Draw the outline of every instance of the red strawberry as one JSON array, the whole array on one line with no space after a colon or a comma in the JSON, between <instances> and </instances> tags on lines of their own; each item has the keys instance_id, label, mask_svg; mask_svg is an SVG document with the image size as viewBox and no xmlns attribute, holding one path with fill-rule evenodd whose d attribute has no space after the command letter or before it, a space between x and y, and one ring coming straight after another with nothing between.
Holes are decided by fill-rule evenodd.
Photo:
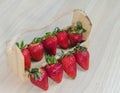
<instances>
[{"instance_id":1,"label":"red strawberry","mask_svg":"<svg viewBox=\"0 0 120 93\"><path fill-rule=\"evenodd\" d=\"M38 61L42 59L43 58L44 48L42 43L41 42L41 38L34 38L32 42L29 46L28 48L30 52L32 59Z\"/></svg>"},{"instance_id":2,"label":"red strawberry","mask_svg":"<svg viewBox=\"0 0 120 93\"><path fill-rule=\"evenodd\" d=\"M60 83L62 81L63 71L62 65L63 64L59 63L58 62L54 56L46 56L46 60L48 64L46 66L46 70L48 74L48 76L56 82L56 83Z\"/></svg>"},{"instance_id":3,"label":"red strawberry","mask_svg":"<svg viewBox=\"0 0 120 93\"><path fill-rule=\"evenodd\" d=\"M24 63L26 71L28 68L29 70L31 66L31 62L30 53L28 49L27 47L26 49L26 45L25 45L23 40L20 44L17 42L16 41L16 45L20 48L22 53L24 57Z\"/></svg>"},{"instance_id":4,"label":"red strawberry","mask_svg":"<svg viewBox=\"0 0 120 93\"><path fill-rule=\"evenodd\" d=\"M60 31L60 30L57 26L54 31L54 34L55 32L57 37L58 43L58 44L60 47L65 49L68 48L68 35L66 31L64 30Z\"/></svg>"},{"instance_id":5,"label":"red strawberry","mask_svg":"<svg viewBox=\"0 0 120 93\"><path fill-rule=\"evenodd\" d=\"M66 55L62 58L61 62L62 61L63 68L64 70L68 75L69 76L74 79L76 76L76 71L77 73L76 66L76 60L74 56L75 55L70 54L72 55Z\"/></svg>"},{"instance_id":6,"label":"red strawberry","mask_svg":"<svg viewBox=\"0 0 120 93\"><path fill-rule=\"evenodd\" d=\"M74 54L77 62L84 70L88 70L89 66L89 54L88 50L84 47L77 45L75 46L77 47L73 50L75 50L75 54Z\"/></svg>"},{"instance_id":7,"label":"red strawberry","mask_svg":"<svg viewBox=\"0 0 120 93\"><path fill-rule=\"evenodd\" d=\"M32 83L38 87L43 89L44 90L48 90L49 85L48 84L48 76L46 72L43 68L37 69L39 68L33 68L30 73L30 79Z\"/></svg>"},{"instance_id":8,"label":"red strawberry","mask_svg":"<svg viewBox=\"0 0 120 93\"><path fill-rule=\"evenodd\" d=\"M74 46L78 43L82 41L82 37L83 37L82 33L78 34L74 33L69 33L68 37L69 35L69 39L72 47L73 46Z\"/></svg>"},{"instance_id":9,"label":"red strawberry","mask_svg":"<svg viewBox=\"0 0 120 93\"><path fill-rule=\"evenodd\" d=\"M70 42L71 46L74 46L78 43L82 42L83 38L83 33L87 31L83 28L81 23L79 22L77 22L77 25L69 28L68 31L69 29L69 34L68 35Z\"/></svg>"},{"instance_id":10,"label":"red strawberry","mask_svg":"<svg viewBox=\"0 0 120 93\"><path fill-rule=\"evenodd\" d=\"M47 33L46 34L44 38L45 38L43 41L44 48L45 48L48 53L52 55L56 55L57 41L57 37L52 35L53 34L49 32Z\"/></svg>"}]
</instances>

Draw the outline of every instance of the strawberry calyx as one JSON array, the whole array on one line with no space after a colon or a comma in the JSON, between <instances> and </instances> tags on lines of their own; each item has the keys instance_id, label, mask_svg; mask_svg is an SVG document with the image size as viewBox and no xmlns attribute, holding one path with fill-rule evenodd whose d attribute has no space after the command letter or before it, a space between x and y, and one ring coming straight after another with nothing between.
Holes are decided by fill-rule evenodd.
<instances>
[{"instance_id":1,"label":"strawberry calyx","mask_svg":"<svg viewBox=\"0 0 120 93\"><path fill-rule=\"evenodd\" d=\"M78 42L75 48L74 49L75 54L78 50L79 51L84 52L87 48L82 46L81 47L79 43Z\"/></svg>"},{"instance_id":2,"label":"strawberry calyx","mask_svg":"<svg viewBox=\"0 0 120 93\"><path fill-rule=\"evenodd\" d=\"M30 70L27 70L29 74L28 75L28 76L32 76L35 80L38 80L42 73L40 72L38 68L32 68L30 72Z\"/></svg>"},{"instance_id":3,"label":"strawberry calyx","mask_svg":"<svg viewBox=\"0 0 120 93\"><path fill-rule=\"evenodd\" d=\"M73 55L73 52L75 51L69 51L63 56L69 56Z\"/></svg>"},{"instance_id":4,"label":"strawberry calyx","mask_svg":"<svg viewBox=\"0 0 120 93\"><path fill-rule=\"evenodd\" d=\"M16 42L17 47L22 50L26 48L28 46L24 43L23 39L20 43Z\"/></svg>"},{"instance_id":5,"label":"strawberry calyx","mask_svg":"<svg viewBox=\"0 0 120 93\"><path fill-rule=\"evenodd\" d=\"M56 34L62 31L61 30L59 27L56 27L53 32L53 35L57 35Z\"/></svg>"},{"instance_id":6,"label":"strawberry calyx","mask_svg":"<svg viewBox=\"0 0 120 93\"><path fill-rule=\"evenodd\" d=\"M73 33L78 34L86 32L86 29L83 28L82 23L78 21L75 26L71 27L68 28L69 32L69 33Z\"/></svg>"},{"instance_id":7,"label":"strawberry calyx","mask_svg":"<svg viewBox=\"0 0 120 93\"><path fill-rule=\"evenodd\" d=\"M49 37L54 36L52 32L49 32L45 33L45 35L40 39L44 40Z\"/></svg>"},{"instance_id":8,"label":"strawberry calyx","mask_svg":"<svg viewBox=\"0 0 120 93\"><path fill-rule=\"evenodd\" d=\"M51 65L54 64L58 63L57 58L56 60L55 56L51 55L53 56L47 55L45 57L47 63Z\"/></svg>"},{"instance_id":9,"label":"strawberry calyx","mask_svg":"<svg viewBox=\"0 0 120 93\"><path fill-rule=\"evenodd\" d=\"M61 53L58 54L59 58L60 56L59 60L60 60L65 56L70 56L75 52L73 51L68 51L67 53L63 53L65 52L61 50Z\"/></svg>"},{"instance_id":10,"label":"strawberry calyx","mask_svg":"<svg viewBox=\"0 0 120 93\"><path fill-rule=\"evenodd\" d=\"M42 38L38 37L35 37L32 42L32 44L34 44L38 43L42 41Z\"/></svg>"}]
</instances>

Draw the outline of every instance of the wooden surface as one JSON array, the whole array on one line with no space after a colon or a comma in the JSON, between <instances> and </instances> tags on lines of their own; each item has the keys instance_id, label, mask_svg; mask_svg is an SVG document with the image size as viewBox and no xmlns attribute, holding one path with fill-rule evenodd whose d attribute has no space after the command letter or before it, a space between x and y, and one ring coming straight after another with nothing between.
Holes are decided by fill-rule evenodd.
<instances>
[{"instance_id":1,"label":"wooden surface","mask_svg":"<svg viewBox=\"0 0 120 93\"><path fill-rule=\"evenodd\" d=\"M45 0L0 0L0 54L0 93L74 93L120 93L120 10L120 0L73 0L75 1L71 0L66 1L62 0L51 0L53 1ZM90 69L87 71L81 71L79 67L78 68L78 75L76 79L74 80L64 77L62 82L59 84L57 84L51 81L50 84L49 90L45 92L29 83L24 83L22 82L12 74L10 70L8 69L6 56L5 51L6 45L6 41L13 37L17 32L23 31L23 29L27 29L35 27L40 27L45 24L46 24L54 17L62 13L62 12L76 8L82 9L86 11L91 20L93 25L92 32L90 38L90 44L89 49L91 57L90 62Z\"/></svg>"}]
</instances>

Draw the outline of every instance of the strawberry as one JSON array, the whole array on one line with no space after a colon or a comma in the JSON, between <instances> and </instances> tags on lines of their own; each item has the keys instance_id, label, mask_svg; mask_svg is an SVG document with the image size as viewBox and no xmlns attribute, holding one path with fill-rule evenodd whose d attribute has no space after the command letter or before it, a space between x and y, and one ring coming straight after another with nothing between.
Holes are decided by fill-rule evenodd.
<instances>
[{"instance_id":1,"label":"strawberry","mask_svg":"<svg viewBox=\"0 0 120 93\"><path fill-rule=\"evenodd\" d=\"M70 76L73 80L76 76L77 71L76 68L76 60L74 56L75 55L73 55L69 53L69 54L64 55L61 60L64 71L69 75L67 76Z\"/></svg>"},{"instance_id":2,"label":"strawberry","mask_svg":"<svg viewBox=\"0 0 120 93\"><path fill-rule=\"evenodd\" d=\"M37 69L39 68L34 68L30 71L29 75L30 77L30 81L35 85L40 88L42 88L44 90L48 90L49 85L48 84L48 76L46 72L43 68Z\"/></svg>"},{"instance_id":3,"label":"strawberry","mask_svg":"<svg viewBox=\"0 0 120 93\"><path fill-rule=\"evenodd\" d=\"M43 42L42 42L44 46L44 47L48 53L52 55L56 55L57 41L57 37L52 34L52 33L49 32L47 33L46 34L43 38Z\"/></svg>"},{"instance_id":4,"label":"strawberry","mask_svg":"<svg viewBox=\"0 0 120 93\"><path fill-rule=\"evenodd\" d=\"M24 58L24 63L26 71L28 69L30 69L31 65L31 60L30 53L28 49L24 43L24 42L23 40L20 44L17 42L16 41L16 45L20 48Z\"/></svg>"},{"instance_id":5,"label":"strawberry","mask_svg":"<svg viewBox=\"0 0 120 93\"><path fill-rule=\"evenodd\" d=\"M58 62L54 56L46 56L46 61L48 64L46 66L46 70L48 74L48 76L52 79L57 83L60 83L62 81L63 71L62 64Z\"/></svg>"},{"instance_id":6,"label":"strawberry","mask_svg":"<svg viewBox=\"0 0 120 93\"><path fill-rule=\"evenodd\" d=\"M83 28L81 23L79 22L77 22L77 25L72 27L68 28L69 32L68 35L70 42L71 46L74 46L78 43L82 42L83 38L83 33L87 31Z\"/></svg>"},{"instance_id":7,"label":"strawberry","mask_svg":"<svg viewBox=\"0 0 120 93\"><path fill-rule=\"evenodd\" d=\"M32 59L36 61L40 61L43 57L44 49L43 44L41 42L42 39L40 38L34 38L32 42L29 46L28 48L30 52Z\"/></svg>"},{"instance_id":8,"label":"strawberry","mask_svg":"<svg viewBox=\"0 0 120 93\"><path fill-rule=\"evenodd\" d=\"M89 66L89 53L87 49L87 48L80 46L78 45L80 44L77 44L75 50L74 48L75 52L74 55L78 64L85 70L88 70Z\"/></svg>"},{"instance_id":9,"label":"strawberry","mask_svg":"<svg viewBox=\"0 0 120 93\"><path fill-rule=\"evenodd\" d=\"M82 41L82 37L83 37L82 33L78 34L74 33L69 33L69 39L72 47L73 46L74 46L78 43Z\"/></svg>"},{"instance_id":10,"label":"strawberry","mask_svg":"<svg viewBox=\"0 0 120 93\"><path fill-rule=\"evenodd\" d=\"M54 31L54 32L56 35L58 42L58 44L60 47L65 49L68 48L68 35L66 31L64 30L61 31L57 26Z\"/></svg>"}]
</instances>

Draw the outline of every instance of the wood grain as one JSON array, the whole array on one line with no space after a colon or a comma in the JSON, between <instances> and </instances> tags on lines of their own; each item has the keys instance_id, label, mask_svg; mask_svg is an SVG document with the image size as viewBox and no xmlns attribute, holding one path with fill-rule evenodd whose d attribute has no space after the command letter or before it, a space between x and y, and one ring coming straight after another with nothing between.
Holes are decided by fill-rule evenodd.
<instances>
[{"instance_id":1,"label":"wood grain","mask_svg":"<svg viewBox=\"0 0 120 93\"><path fill-rule=\"evenodd\" d=\"M120 0L68 0L70 1L60 0L61 1L55 0L50 1L48 0L0 0L0 54L0 92L7 93L74 93L120 93L120 11L119 13L120 7ZM8 40L17 33L26 29L34 27L40 27L48 22L54 17L62 13L62 12L76 8L77 8L85 10L90 18L93 26L92 28L92 32L90 38L90 44L89 49L91 56L90 63L90 67L89 71L82 71L78 66L78 74L76 79L74 80L69 79L65 74L62 83L58 84L54 83L52 80L48 80L50 81L50 85L49 90L45 92L29 83L24 83L22 82L12 74L10 70L8 69L6 56L5 51L6 45L6 41Z\"/></svg>"}]
</instances>

